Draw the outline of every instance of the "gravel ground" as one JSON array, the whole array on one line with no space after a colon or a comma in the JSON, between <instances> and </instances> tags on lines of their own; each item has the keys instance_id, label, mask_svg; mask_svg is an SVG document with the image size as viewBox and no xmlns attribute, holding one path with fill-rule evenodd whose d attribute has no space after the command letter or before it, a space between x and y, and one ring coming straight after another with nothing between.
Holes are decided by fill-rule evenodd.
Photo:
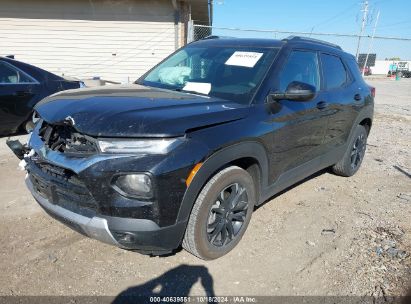
<instances>
[{"instance_id":1,"label":"gravel ground","mask_svg":"<svg viewBox=\"0 0 411 304\"><path fill-rule=\"evenodd\" d=\"M115 296L125 291L146 292L166 291L178 295L321 295L339 295L378 296L405 295L410 284L411 272L411 146L411 80L405 79L397 82L385 79L368 81L377 88L376 114L363 166L353 178L342 178L325 171L315 175L265 204L255 211L247 232L237 248L226 256L212 262L204 262L183 251L167 257L149 257L126 251L86 238L57 222L44 213L24 187L24 172L18 170L18 161L7 149L4 138L0 140L0 281L0 295L106 295Z\"/></svg>"}]
</instances>

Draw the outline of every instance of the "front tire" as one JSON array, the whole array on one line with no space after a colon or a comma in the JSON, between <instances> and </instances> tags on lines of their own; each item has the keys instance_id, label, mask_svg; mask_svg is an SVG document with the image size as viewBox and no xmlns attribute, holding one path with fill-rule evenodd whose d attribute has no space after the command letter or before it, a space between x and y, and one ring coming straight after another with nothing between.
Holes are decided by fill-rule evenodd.
<instances>
[{"instance_id":1,"label":"front tire","mask_svg":"<svg viewBox=\"0 0 411 304\"><path fill-rule=\"evenodd\" d=\"M218 258L226 254L234 248L240 241L250 221L255 203L255 188L253 180L248 172L236 166L232 166L222 170L209 180L200 193L193 207L186 230L182 245L185 250L202 259L206 260L210 260Z\"/></svg>"},{"instance_id":2,"label":"front tire","mask_svg":"<svg viewBox=\"0 0 411 304\"><path fill-rule=\"evenodd\" d=\"M357 172L361 165L365 154L368 134L364 126L358 125L354 131L354 135L351 141L343 158L336 164L332 168L333 172L338 175L346 177L349 177L353 175Z\"/></svg>"}]
</instances>

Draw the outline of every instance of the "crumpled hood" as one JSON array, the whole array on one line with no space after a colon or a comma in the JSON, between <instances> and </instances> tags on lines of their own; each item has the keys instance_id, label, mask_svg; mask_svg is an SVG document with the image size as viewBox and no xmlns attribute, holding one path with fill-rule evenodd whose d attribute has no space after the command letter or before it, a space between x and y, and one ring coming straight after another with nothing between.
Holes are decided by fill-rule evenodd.
<instances>
[{"instance_id":1,"label":"crumpled hood","mask_svg":"<svg viewBox=\"0 0 411 304\"><path fill-rule=\"evenodd\" d=\"M168 137L181 136L191 129L200 128L240 119L245 117L248 112L249 106L211 97L209 98L191 94L148 87L134 84L127 86L111 86L100 88L72 90L52 95L38 103L35 109L45 121L51 124L61 123L69 119L78 132L92 136L111 137Z\"/></svg>"}]
</instances>

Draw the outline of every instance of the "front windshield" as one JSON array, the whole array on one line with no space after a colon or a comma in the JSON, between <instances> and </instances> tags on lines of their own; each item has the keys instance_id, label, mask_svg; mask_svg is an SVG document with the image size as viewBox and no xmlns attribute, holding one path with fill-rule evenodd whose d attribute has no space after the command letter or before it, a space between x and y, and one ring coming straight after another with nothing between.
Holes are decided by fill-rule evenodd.
<instances>
[{"instance_id":1,"label":"front windshield","mask_svg":"<svg viewBox=\"0 0 411 304\"><path fill-rule=\"evenodd\" d=\"M182 49L167 59L151 71L142 79L141 83L145 85L180 91L185 91L209 96L222 98L245 104L250 102L250 100L278 51L276 48L224 47L213 46L203 47L189 46Z\"/></svg>"}]
</instances>

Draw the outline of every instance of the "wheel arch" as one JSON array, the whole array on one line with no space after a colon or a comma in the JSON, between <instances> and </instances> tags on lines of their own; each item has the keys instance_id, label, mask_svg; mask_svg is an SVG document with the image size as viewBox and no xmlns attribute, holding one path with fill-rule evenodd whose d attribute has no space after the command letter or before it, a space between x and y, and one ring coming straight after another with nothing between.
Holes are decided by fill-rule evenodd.
<instances>
[{"instance_id":1,"label":"wheel arch","mask_svg":"<svg viewBox=\"0 0 411 304\"><path fill-rule=\"evenodd\" d=\"M368 135L370 132L373 120L373 116L374 110L372 105L367 105L369 106L364 107L358 114L352 125L351 130L347 139L346 145L348 145L351 140L357 126L360 125L364 126L366 128Z\"/></svg>"},{"instance_id":2,"label":"wheel arch","mask_svg":"<svg viewBox=\"0 0 411 304\"><path fill-rule=\"evenodd\" d=\"M214 153L204 161L201 167L196 174L186 191L181 204L177 219L177 221L187 221L191 212L193 206L198 195L206 183L219 171L228 166L234 165L244 169L251 175L256 185L257 201L260 199L260 195L263 188L266 184L268 180L268 159L266 150L262 144L258 142L244 142L235 144L222 149Z\"/></svg>"},{"instance_id":3,"label":"wheel arch","mask_svg":"<svg viewBox=\"0 0 411 304\"><path fill-rule=\"evenodd\" d=\"M360 122L359 124L363 126L364 126L367 131L367 134L369 134L372 126L372 119L368 117L367 118L363 118Z\"/></svg>"}]
</instances>

